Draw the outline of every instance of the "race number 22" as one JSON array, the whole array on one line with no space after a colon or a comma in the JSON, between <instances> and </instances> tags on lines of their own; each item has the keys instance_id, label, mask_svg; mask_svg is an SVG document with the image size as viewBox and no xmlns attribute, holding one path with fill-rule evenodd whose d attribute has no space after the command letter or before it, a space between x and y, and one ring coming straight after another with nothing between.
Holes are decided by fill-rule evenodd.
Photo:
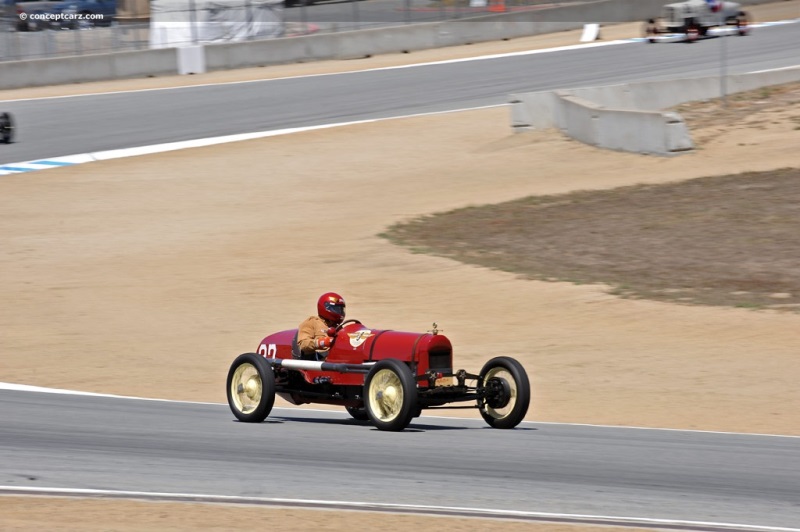
<instances>
[{"instance_id":1,"label":"race number 22","mask_svg":"<svg viewBox=\"0 0 800 532\"><path fill-rule=\"evenodd\" d=\"M258 354L266 358L275 358L277 353L277 349L276 344L262 344L258 347Z\"/></svg>"}]
</instances>

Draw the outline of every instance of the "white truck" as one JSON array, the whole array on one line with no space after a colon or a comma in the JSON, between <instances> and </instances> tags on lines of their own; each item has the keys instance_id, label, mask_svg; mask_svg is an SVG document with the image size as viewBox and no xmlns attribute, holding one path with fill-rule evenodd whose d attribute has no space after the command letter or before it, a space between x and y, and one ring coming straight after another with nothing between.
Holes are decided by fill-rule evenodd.
<instances>
[{"instance_id":1,"label":"white truck","mask_svg":"<svg viewBox=\"0 0 800 532\"><path fill-rule=\"evenodd\" d=\"M644 36L651 42L658 42L664 35L682 36L682 39L691 41L707 35L712 28L719 27L727 27L741 35L746 35L748 31L749 17L740 4L733 2L713 0L686 0L682 2L667 4L663 8L660 18L647 20L644 27Z\"/></svg>"}]
</instances>

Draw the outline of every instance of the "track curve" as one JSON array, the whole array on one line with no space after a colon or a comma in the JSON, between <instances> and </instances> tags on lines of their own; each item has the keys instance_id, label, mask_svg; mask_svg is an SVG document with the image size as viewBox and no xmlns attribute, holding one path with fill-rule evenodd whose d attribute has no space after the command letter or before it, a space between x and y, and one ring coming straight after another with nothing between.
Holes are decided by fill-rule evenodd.
<instances>
[{"instance_id":1,"label":"track curve","mask_svg":"<svg viewBox=\"0 0 800 532\"><path fill-rule=\"evenodd\" d=\"M57 98L0 102L4 110L14 113L17 124L17 142L0 149L0 164L219 136L460 109L507 103L509 93L616 83L634 80L718 75L720 68L720 40L711 39L692 44L651 45L643 42L623 41L571 47L561 51L542 50L482 59L275 80ZM798 65L797 43L800 39L800 23L759 28L746 38L727 37L727 72L738 73Z\"/></svg>"}]
</instances>

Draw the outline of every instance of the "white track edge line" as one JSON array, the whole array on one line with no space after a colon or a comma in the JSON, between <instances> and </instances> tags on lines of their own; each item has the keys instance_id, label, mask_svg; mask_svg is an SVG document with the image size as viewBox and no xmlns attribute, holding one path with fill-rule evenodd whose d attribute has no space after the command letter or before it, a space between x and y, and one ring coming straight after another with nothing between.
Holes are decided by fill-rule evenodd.
<instances>
[{"instance_id":1,"label":"white track edge line","mask_svg":"<svg viewBox=\"0 0 800 532\"><path fill-rule=\"evenodd\" d=\"M460 507L355 501L337 501L331 500L275 498L183 493L152 492L71 488L24 487L0 485L0 492L27 492L31 494L103 496L101 495L113 495L118 497L174 499L178 502L189 502L185 499L201 499L205 502L232 503L263 503L278 506L282 504L293 506L304 505L314 505L321 509L330 508L334 509L351 508L355 510L404 511L417 511L421 513L435 511L454 514L463 513L478 514L483 517L556 518L596 520L599 524L603 521L623 521L628 523L654 526L663 525L678 525L690 527L706 527L710 526L743 530L779 532L800 532L798 528L779 527L730 523L618 516L540 512L530 511L494 509L467 507Z\"/></svg>"}]
</instances>

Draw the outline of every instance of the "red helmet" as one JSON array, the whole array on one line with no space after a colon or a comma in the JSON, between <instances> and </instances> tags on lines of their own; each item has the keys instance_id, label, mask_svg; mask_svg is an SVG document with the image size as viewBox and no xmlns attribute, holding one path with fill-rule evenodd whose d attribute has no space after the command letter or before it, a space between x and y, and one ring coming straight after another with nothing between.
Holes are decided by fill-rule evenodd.
<instances>
[{"instance_id":1,"label":"red helmet","mask_svg":"<svg viewBox=\"0 0 800 532\"><path fill-rule=\"evenodd\" d=\"M332 292L327 292L318 298L317 308L319 316L329 322L336 324L336 325L341 324L345 317L345 309L346 305L344 300L339 294Z\"/></svg>"}]
</instances>

